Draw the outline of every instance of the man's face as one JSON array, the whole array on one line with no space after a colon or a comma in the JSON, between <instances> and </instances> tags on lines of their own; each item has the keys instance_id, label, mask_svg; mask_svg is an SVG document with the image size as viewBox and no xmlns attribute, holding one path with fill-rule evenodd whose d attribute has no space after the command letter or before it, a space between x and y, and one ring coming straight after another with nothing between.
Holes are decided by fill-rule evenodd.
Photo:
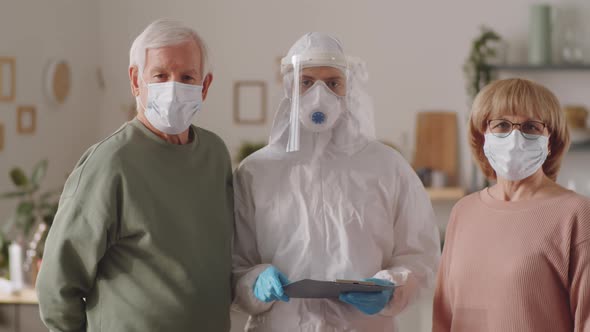
<instances>
[{"instance_id":1,"label":"man's face","mask_svg":"<svg viewBox=\"0 0 590 332\"><path fill-rule=\"evenodd\" d=\"M325 66L319 67L310 67L302 69L302 75L300 81L300 90L301 94L305 93L308 89L312 87L316 81L320 80L324 82L328 88L329 88L338 96L346 96L346 78L341 70L333 67Z\"/></svg>"},{"instance_id":2,"label":"man's face","mask_svg":"<svg viewBox=\"0 0 590 332\"><path fill-rule=\"evenodd\" d=\"M181 44L154 49L148 49L146 53L145 70L140 74L135 66L130 68L130 75L132 91L135 96L139 96L143 105L147 105L148 86L144 83L160 83L173 81L186 84L197 85L203 85L202 98L205 100L209 86L212 80L212 76L208 75L204 77L201 66L201 51L198 45L192 41L188 41ZM138 75L142 75L143 79L140 79ZM140 107L140 112L145 111Z\"/></svg>"}]
</instances>

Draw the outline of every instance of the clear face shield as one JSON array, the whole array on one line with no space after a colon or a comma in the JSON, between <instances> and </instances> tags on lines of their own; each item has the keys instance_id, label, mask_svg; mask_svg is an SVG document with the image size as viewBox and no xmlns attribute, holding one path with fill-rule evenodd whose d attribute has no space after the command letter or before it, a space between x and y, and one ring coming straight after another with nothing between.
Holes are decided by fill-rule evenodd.
<instances>
[{"instance_id":1,"label":"clear face shield","mask_svg":"<svg viewBox=\"0 0 590 332\"><path fill-rule=\"evenodd\" d=\"M318 133L331 130L342 116L346 108L347 85L347 60L341 54L315 53L311 54L297 55L282 60L282 69L286 91L291 104L289 127L289 140L287 146L287 152L295 152L300 150L300 135L303 130L314 133Z\"/></svg>"}]
</instances>

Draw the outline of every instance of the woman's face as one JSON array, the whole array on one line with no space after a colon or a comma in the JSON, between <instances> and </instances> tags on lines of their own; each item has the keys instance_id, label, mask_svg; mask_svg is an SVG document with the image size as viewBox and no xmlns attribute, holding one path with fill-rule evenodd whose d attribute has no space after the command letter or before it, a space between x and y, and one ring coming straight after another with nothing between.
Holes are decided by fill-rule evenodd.
<instances>
[{"instance_id":1,"label":"woman's face","mask_svg":"<svg viewBox=\"0 0 590 332\"><path fill-rule=\"evenodd\" d=\"M489 163L496 173L498 180L511 181L520 181L537 173L543 173L543 166L550 151L549 131L545 123L537 118L530 118L526 116L505 115L488 120L487 124L485 140L483 148Z\"/></svg>"}]
</instances>

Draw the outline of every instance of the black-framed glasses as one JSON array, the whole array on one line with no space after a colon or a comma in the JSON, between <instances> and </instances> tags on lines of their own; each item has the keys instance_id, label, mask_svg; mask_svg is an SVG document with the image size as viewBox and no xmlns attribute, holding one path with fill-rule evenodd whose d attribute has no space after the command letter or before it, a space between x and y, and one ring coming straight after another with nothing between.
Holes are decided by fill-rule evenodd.
<instances>
[{"instance_id":1,"label":"black-framed glasses","mask_svg":"<svg viewBox=\"0 0 590 332\"><path fill-rule=\"evenodd\" d=\"M531 120L520 123L514 123L510 121L503 119L499 119L495 120L488 120L488 127L490 131L494 136L502 138L508 137L512 132L517 125L520 129L520 131L524 138L532 140L538 139L539 137L543 135L546 124L542 122L538 121Z\"/></svg>"}]
</instances>

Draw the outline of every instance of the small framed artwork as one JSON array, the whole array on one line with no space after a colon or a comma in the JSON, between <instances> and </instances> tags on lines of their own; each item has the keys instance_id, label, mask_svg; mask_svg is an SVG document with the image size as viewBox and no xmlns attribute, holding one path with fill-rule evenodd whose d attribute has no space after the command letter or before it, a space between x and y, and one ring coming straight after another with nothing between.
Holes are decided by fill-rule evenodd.
<instances>
[{"instance_id":1,"label":"small framed artwork","mask_svg":"<svg viewBox=\"0 0 590 332\"><path fill-rule=\"evenodd\" d=\"M3 151L4 147L4 142L5 132L3 123L0 123L0 151Z\"/></svg>"},{"instance_id":2,"label":"small framed artwork","mask_svg":"<svg viewBox=\"0 0 590 332\"><path fill-rule=\"evenodd\" d=\"M16 62L15 58L11 57L0 57L0 101L11 102L15 100L16 91Z\"/></svg>"},{"instance_id":3,"label":"small framed artwork","mask_svg":"<svg viewBox=\"0 0 590 332\"><path fill-rule=\"evenodd\" d=\"M233 108L234 122L237 124L260 125L266 123L267 111L267 87L265 81L235 81L233 88Z\"/></svg>"},{"instance_id":4,"label":"small framed artwork","mask_svg":"<svg viewBox=\"0 0 590 332\"><path fill-rule=\"evenodd\" d=\"M17 109L17 132L20 134L31 134L35 133L36 129L36 108L33 106L19 106Z\"/></svg>"}]
</instances>

